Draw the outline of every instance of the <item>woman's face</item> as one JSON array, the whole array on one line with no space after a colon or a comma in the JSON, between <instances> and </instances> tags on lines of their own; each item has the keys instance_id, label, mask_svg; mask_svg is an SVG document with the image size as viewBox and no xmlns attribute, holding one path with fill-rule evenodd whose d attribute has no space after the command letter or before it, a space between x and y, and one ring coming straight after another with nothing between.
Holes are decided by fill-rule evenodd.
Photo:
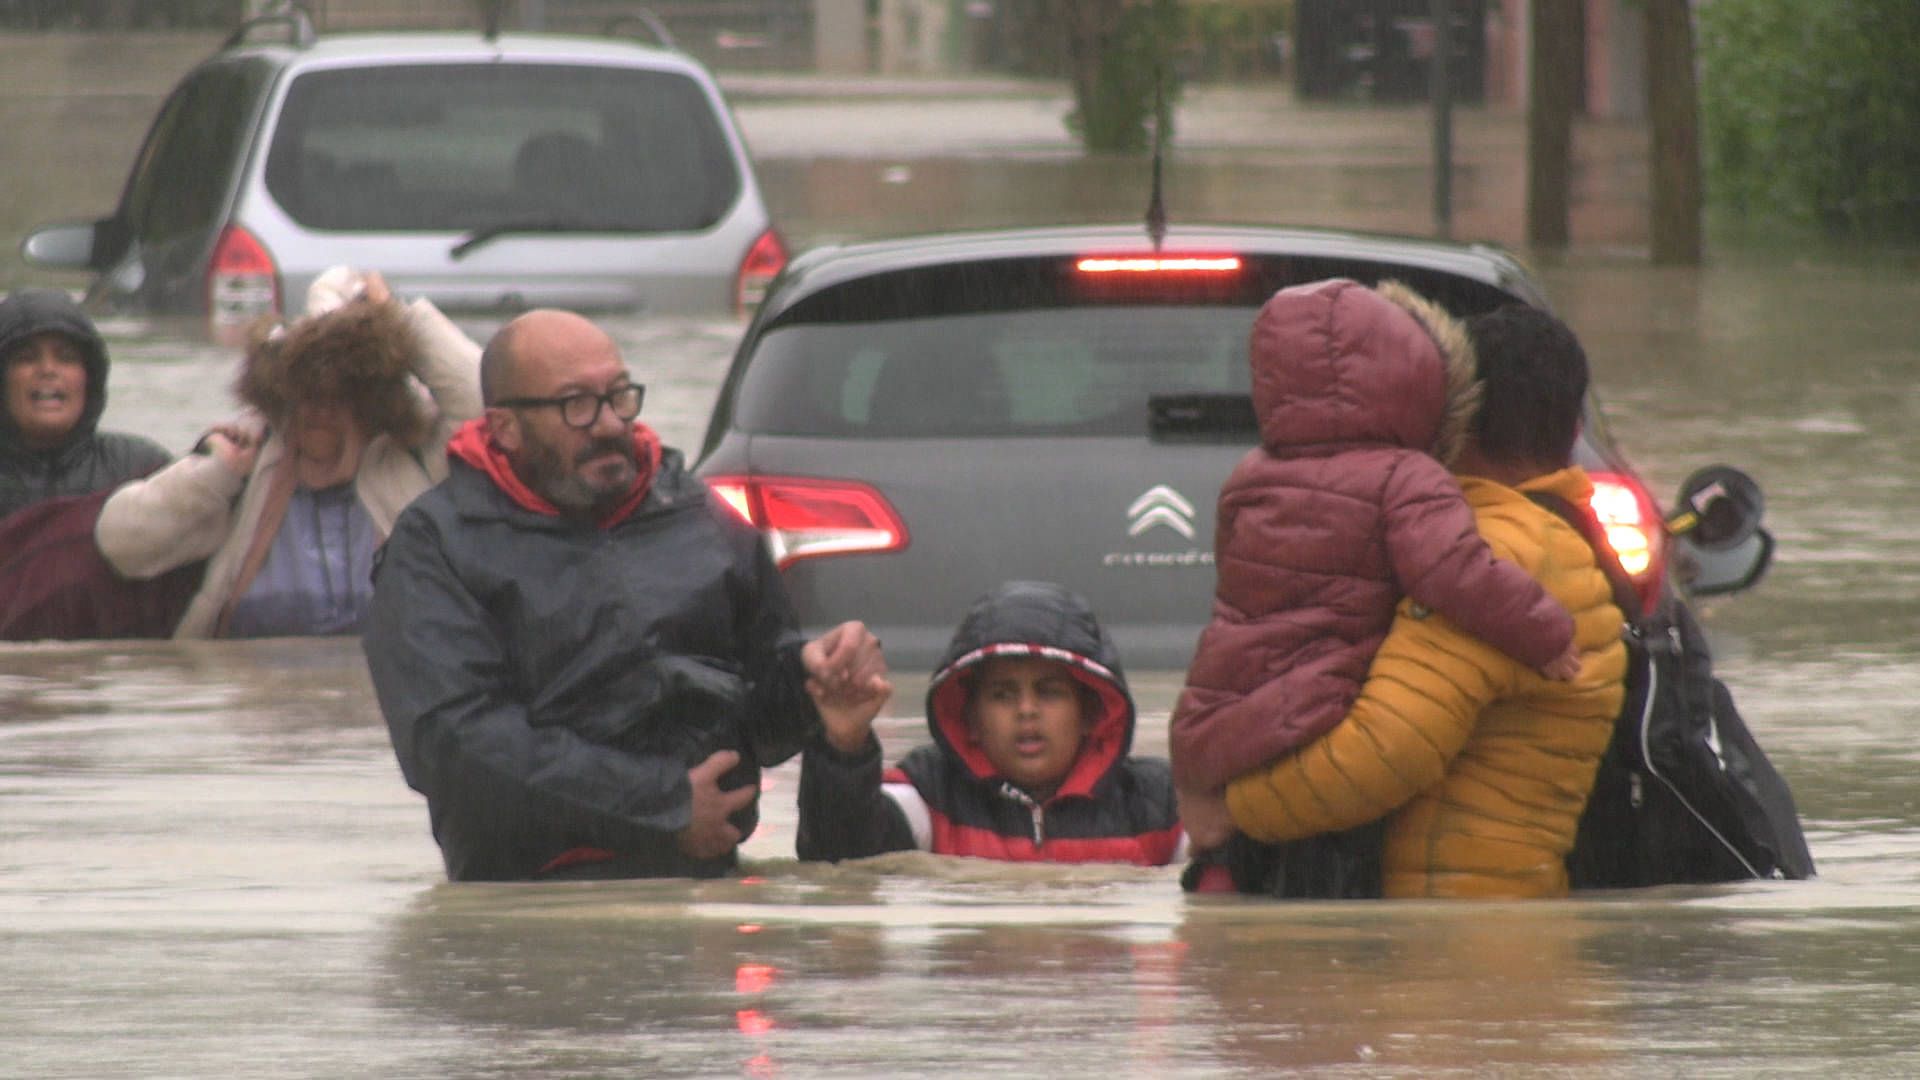
<instances>
[{"instance_id":1,"label":"woman's face","mask_svg":"<svg viewBox=\"0 0 1920 1080\"><path fill-rule=\"evenodd\" d=\"M61 444L76 427L85 411L87 384L85 358L79 346L61 333L39 333L19 345L0 363L4 368L5 405L26 446L47 449Z\"/></svg>"},{"instance_id":2,"label":"woman's face","mask_svg":"<svg viewBox=\"0 0 1920 1080\"><path fill-rule=\"evenodd\" d=\"M337 461L351 449L358 450L366 438L350 408L342 401L303 402L295 407L286 435L291 450L301 459L321 463Z\"/></svg>"}]
</instances>

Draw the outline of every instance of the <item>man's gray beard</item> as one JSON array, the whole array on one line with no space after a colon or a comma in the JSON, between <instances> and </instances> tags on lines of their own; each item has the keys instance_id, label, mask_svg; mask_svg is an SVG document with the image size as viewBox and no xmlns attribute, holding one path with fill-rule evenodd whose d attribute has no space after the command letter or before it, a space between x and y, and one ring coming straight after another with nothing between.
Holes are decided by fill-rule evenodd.
<instances>
[{"instance_id":1,"label":"man's gray beard","mask_svg":"<svg viewBox=\"0 0 1920 1080\"><path fill-rule=\"evenodd\" d=\"M517 466L528 486L566 515L599 517L618 506L626 497L631 488L631 480L610 491L601 491L585 481L549 445L529 441ZM620 451L637 470L638 464L630 442L621 444ZM604 442L588 445L582 454L589 456L608 449Z\"/></svg>"}]
</instances>

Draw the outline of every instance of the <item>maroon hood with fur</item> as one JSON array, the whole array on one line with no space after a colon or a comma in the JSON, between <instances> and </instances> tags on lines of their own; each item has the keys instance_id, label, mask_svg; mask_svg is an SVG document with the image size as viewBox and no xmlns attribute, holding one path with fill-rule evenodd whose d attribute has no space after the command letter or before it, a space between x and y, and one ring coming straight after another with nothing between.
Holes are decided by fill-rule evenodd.
<instances>
[{"instance_id":1,"label":"maroon hood with fur","mask_svg":"<svg viewBox=\"0 0 1920 1080\"><path fill-rule=\"evenodd\" d=\"M1341 720L1352 703L1402 594L1457 599L1462 592L1483 594L1446 612L1471 616L1466 606L1489 608L1513 595L1476 531L1457 484L1444 465L1466 435L1479 395L1473 352L1461 324L1436 306L1392 282L1372 289L1349 280L1330 280L1281 290L1261 309L1251 336L1252 393L1264 444L1246 454L1222 488L1217 509L1215 602L1168 730L1176 783L1203 791L1303 745Z\"/></svg>"},{"instance_id":2,"label":"maroon hood with fur","mask_svg":"<svg viewBox=\"0 0 1920 1080\"><path fill-rule=\"evenodd\" d=\"M1254 323L1249 348L1253 400L1265 449L1277 455L1318 454L1369 444L1433 453L1444 462L1452 458L1477 399L1471 353L1457 324L1423 299L1392 282L1375 289L1344 278L1281 289L1263 306ZM1464 416L1454 399L1465 397Z\"/></svg>"}]
</instances>

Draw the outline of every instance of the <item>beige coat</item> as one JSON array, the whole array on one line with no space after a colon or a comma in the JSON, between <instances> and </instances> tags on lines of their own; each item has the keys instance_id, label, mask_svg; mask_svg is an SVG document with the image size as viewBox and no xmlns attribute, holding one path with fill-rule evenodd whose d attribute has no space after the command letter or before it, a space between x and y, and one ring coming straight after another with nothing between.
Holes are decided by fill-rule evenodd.
<instances>
[{"instance_id":1,"label":"beige coat","mask_svg":"<svg viewBox=\"0 0 1920 1080\"><path fill-rule=\"evenodd\" d=\"M235 474L213 454L191 454L142 480L125 485L106 501L96 527L96 540L107 561L126 578L147 579L199 559L210 559L203 583L173 634L180 639L215 637L270 505L276 501L271 478L285 452L284 440L274 432L259 449L250 478ZM424 298L406 307L406 319L419 347L414 374L425 390L419 405L432 424L423 442L411 446L389 435L376 436L365 449L354 481L356 493L382 539L389 534L398 515L413 499L447 476L445 445L459 425L482 412L478 374L479 347ZM281 492L275 518L285 505Z\"/></svg>"}]
</instances>

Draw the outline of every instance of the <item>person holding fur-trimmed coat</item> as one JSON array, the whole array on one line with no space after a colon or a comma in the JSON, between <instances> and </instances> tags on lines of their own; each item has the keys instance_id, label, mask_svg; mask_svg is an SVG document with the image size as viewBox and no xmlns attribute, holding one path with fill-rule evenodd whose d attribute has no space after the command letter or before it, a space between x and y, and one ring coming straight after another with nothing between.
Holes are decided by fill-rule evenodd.
<instances>
[{"instance_id":1,"label":"person holding fur-trimmed coat","mask_svg":"<svg viewBox=\"0 0 1920 1080\"><path fill-rule=\"evenodd\" d=\"M1476 531L1474 517L1448 467L1466 434L1480 395L1472 346L1457 319L1396 281L1371 287L1342 278L1283 288L1256 316L1249 347L1253 399L1262 443L1243 458L1223 486L1217 508L1215 603L1169 725L1170 754L1184 822L1197 850L1218 847L1232 835L1222 795L1228 781L1306 745L1336 726L1352 705L1403 595L1447 617L1467 632L1553 679L1572 679L1581 667L1569 612L1520 567L1496 557Z\"/></svg>"},{"instance_id":2,"label":"person holding fur-trimmed coat","mask_svg":"<svg viewBox=\"0 0 1920 1080\"><path fill-rule=\"evenodd\" d=\"M1586 512L1593 484L1572 458L1589 376L1584 352L1568 327L1543 310L1516 305L1470 318L1486 399L1455 467L1482 534L1497 553L1520 564L1573 613L1583 670L1571 681L1551 681L1408 600L1402 602L1352 710L1328 733L1297 752L1235 778L1226 795L1237 837L1276 853L1296 853L1365 825L1378 831L1371 845L1376 895L1391 898L1515 899L1565 896L1569 890L1568 855L1622 705L1627 658L1615 593L1585 536L1559 514ZM1242 891L1272 891L1274 861L1248 860L1231 871ZM1323 895L1291 887L1282 895Z\"/></svg>"},{"instance_id":3,"label":"person holding fur-trimmed coat","mask_svg":"<svg viewBox=\"0 0 1920 1080\"><path fill-rule=\"evenodd\" d=\"M197 560L209 559L203 582L174 631L175 638L267 637L357 633L371 599L371 560L404 506L447 475L445 446L456 428L481 412L477 346L424 298L403 306L394 300L380 275L335 268L314 281L305 316L283 327L261 328L252 335L235 392L254 414L213 428L189 456L145 479L127 484L106 501L94 533L102 553L118 573L144 580Z\"/></svg>"}]
</instances>

